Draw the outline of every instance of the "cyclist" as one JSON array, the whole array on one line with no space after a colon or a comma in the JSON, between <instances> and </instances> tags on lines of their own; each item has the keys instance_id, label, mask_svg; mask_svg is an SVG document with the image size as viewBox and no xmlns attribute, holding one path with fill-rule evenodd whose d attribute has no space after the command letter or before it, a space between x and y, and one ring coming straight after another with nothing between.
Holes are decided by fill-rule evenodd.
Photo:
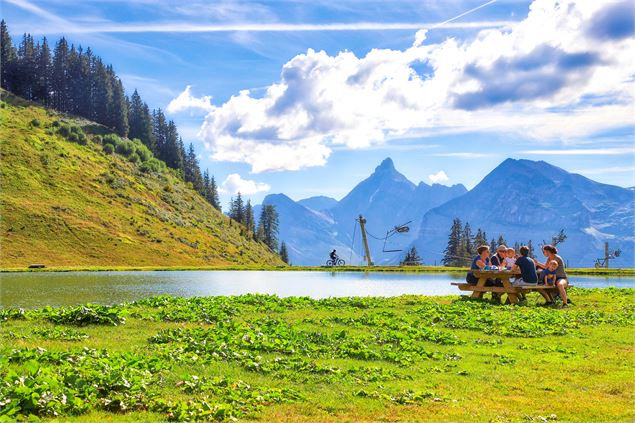
<instances>
[{"instance_id":1,"label":"cyclist","mask_svg":"<svg viewBox=\"0 0 635 423\"><path fill-rule=\"evenodd\" d=\"M336 249L335 249L329 254L331 259L334 263L335 264L337 262L338 256L337 257Z\"/></svg>"}]
</instances>

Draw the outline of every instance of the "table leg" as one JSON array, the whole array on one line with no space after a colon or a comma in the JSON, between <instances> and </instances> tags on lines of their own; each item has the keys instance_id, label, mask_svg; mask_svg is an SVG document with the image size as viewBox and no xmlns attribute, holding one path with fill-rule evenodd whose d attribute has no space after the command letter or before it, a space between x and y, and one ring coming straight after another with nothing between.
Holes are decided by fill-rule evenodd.
<instances>
[{"instance_id":1,"label":"table leg","mask_svg":"<svg viewBox=\"0 0 635 423\"><path fill-rule=\"evenodd\" d=\"M487 279L487 277L480 277L476 285L476 287L480 288L485 286ZM484 293L483 291L473 291L471 297L480 299L483 297Z\"/></svg>"},{"instance_id":2,"label":"table leg","mask_svg":"<svg viewBox=\"0 0 635 423\"><path fill-rule=\"evenodd\" d=\"M504 288L506 288L511 291L515 290L514 289L514 288L510 281L510 276L506 275L501 275L501 277L500 278ZM508 292L507 295L507 302L511 303L512 304L517 304L519 303L519 299L517 294L512 292Z\"/></svg>"}]
</instances>

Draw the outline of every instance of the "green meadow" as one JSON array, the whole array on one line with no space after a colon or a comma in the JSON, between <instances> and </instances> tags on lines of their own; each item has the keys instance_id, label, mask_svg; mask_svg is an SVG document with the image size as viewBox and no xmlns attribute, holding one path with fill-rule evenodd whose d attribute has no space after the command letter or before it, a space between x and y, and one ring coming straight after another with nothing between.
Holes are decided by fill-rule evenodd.
<instances>
[{"instance_id":1,"label":"green meadow","mask_svg":"<svg viewBox=\"0 0 635 423\"><path fill-rule=\"evenodd\" d=\"M543 306L538 294L531 294L521 306L501 305L457 296L439 297L412 296L315 299L258 295L189 298L157 297L109 307L96 305L32 310L1 309L0 420L87 421L410 421L476 421L491 422L598 421L634 421L634 289L570 289L570 293L575 305L567 309Z\"/></svg>"}]
</instances>

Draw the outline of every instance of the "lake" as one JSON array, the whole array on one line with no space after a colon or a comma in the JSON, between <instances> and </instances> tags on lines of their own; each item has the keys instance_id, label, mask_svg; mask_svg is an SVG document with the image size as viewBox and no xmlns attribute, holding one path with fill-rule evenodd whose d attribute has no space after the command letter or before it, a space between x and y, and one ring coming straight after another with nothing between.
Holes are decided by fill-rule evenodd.
<instances>
[{"instance_id":1,"label":"lake","mask_svg":"<svg viewBox=\"0 0 635 423\"><path fill-rule=\"evenodd\" d=\"M314 298L353 296L394 296L406 294L418 294L436 296L459 294L459 290L449 283L464 280L464 273L434 273L426 274L355 272L198 271L121 271L103 272L50 272L0 273L0 306L7 307L38 308L48 305L55 306L75 305L89 302L111 304L130 301L150 296L167 295L188 297L197 296L239 295L249 293L275 294L282 297L291 296L308 296ZM626 277L573 276L572 280L576 287L626 287L635 288L635 277Z\"/></svg>"}]
</instances>

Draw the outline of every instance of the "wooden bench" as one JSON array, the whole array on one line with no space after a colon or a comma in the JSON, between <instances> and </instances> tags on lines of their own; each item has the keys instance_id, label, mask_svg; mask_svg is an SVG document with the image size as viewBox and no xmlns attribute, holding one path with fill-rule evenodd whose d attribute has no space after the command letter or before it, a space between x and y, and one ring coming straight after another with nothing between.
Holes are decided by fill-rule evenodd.
<instances>
[{"instance_id":1,"label":"wooden bench","mask_svg":"<svg viewBox=\"0 0 635 423\"><path fill-rule=\"evenodd\" d=\"M514 304L518 303L522 295L529 292L539 292L547 302L553 302L554 297L558 292L557 287L553 286L523 284L525 285L513 285L510 281L511 277L521 276L519 274L508 271L488 270L473 271L473 273L478 279L477 283L473 285L466 283L451 283L451 285L456 286L462 291L472 291L472 298L481 298L487 292L502 294L507 294L507 302ZM486 286L487 280L496 280L500 280L503 286Z\"/></svg>"}]
</instances>

